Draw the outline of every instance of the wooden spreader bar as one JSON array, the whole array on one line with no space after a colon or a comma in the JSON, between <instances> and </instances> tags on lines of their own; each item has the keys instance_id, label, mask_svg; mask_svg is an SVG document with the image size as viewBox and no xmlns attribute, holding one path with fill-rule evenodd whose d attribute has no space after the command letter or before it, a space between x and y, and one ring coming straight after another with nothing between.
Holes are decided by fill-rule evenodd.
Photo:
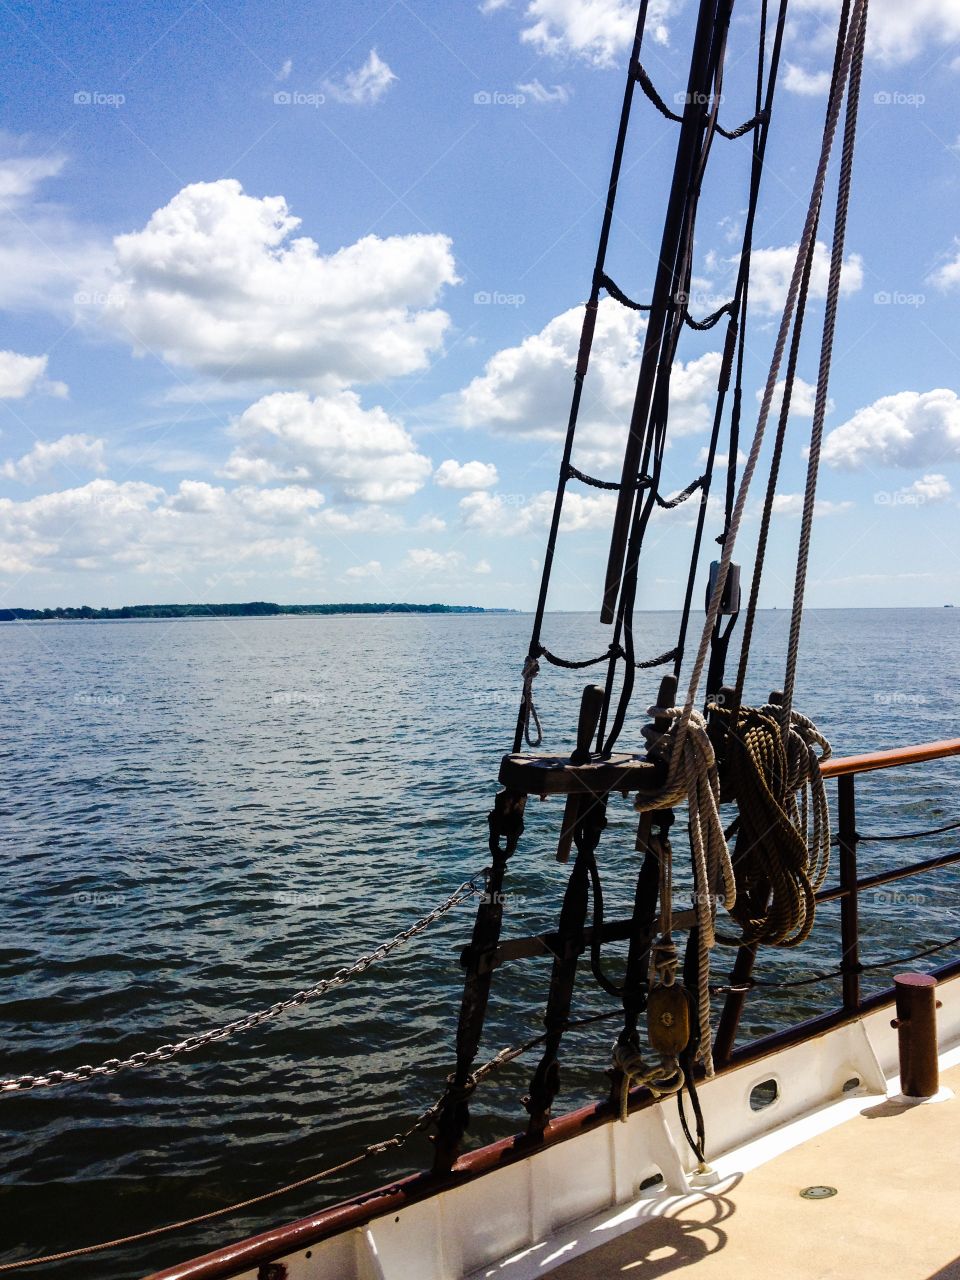
<instances>
[{"instance_id":1,"label":"wooden spreader bar","mask_svg":"<svg viewBox=\"0 0 960 1280\"><path fill-rule=\"evenodd\" d=\"M607 759L598 756L583 764L573 764L569 756L506 754L502 759L499 774L500 784L523 795L590 794L598 797L617 792L654 791L662 782L661 770L642 753L613 754Z\"/></svg>"},{"instance_id":2,"label":"wooden spreader bar","mask_svg":"<svg viewBox=\"0 0 960 1280\"><path fill-rule=\"evenodd\" d=\"M555 956L560 943L558 935L554 932L507 940L499 944L489 963L491 970L513 960L541 956ZM604 922L601 932L601 942L624 941L629 940L633 923L630 919ZM690 930L696 923L696 913L692 910L674 912L672 922L675 931ZM588 926L583 929L583 940L586 948L590 945L594 936L594 927ZM471 957L470 946L461 951L460 962L462 968L467 968Z\"/></svg>"}]
</instances>

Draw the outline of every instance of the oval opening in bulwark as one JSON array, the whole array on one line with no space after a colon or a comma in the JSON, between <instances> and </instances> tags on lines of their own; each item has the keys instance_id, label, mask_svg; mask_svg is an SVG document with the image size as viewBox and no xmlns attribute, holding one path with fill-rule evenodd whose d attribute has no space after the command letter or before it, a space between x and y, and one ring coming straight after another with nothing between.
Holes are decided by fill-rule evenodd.
<instances>
[{"instance_id":1,"label":"oval opening in bulwark","mask_svg":"<svg viewBox=\"0 0 960 1280\"><path fill-rule=\"evenodd\" d=\"M749 1104L752 1111L757 1112L762 1111L777 1101L780 1095L779 1083L775 1079L771 1078L754 1085L749 1094Z\"/></svg>"}]
</instances>

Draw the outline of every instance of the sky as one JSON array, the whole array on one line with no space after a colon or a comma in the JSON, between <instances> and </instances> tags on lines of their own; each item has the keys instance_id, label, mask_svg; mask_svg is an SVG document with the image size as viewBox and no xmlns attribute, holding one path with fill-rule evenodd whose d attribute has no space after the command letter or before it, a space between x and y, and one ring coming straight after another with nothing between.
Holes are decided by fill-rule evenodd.
<instances>
[{"instance_id":1,"label":"sky","mask_svg":"<svg viewBox=\"0 0 960 1280\"><path fill-rule=\"evenodd\" d=\"M201 601L433 601L528 609L534 606L636 12L626 0L359 0L345 4L170 1L54 5L3 0L5 105L0 136L0 599L4 608ZM960 604L960 116L960 0L872 0L856 160L808 595L812 607ZM749 442L817 159L837 9L829 0L792 0L757 223L747 346L744 435ZM649 296L678 128L637 95L607 263L609 273L631 297ZM642 316L603 299L573 462L596 475L618 478L645 328ZM824 219L761 605L790 603L833 214ZM706 315L731 295L745 210L750 138L715 143L698 220L691 312ZM677 356L663 489L674 493L699 474L716 392L722 328L684 336ZM549 607L598 609L613 509L611 495L570 484ZM676 608L683 597L696 500L656 518L641 574L638 608ZM651 0L642 60L669 104L685 87L695 0ZM751 115L759 5L736 0L720 117L729 128ZM736 559L750 566L763 483L750 496ZM708 511L707 542L720 530L721 472Z\"/></svg>"}]
</instances>

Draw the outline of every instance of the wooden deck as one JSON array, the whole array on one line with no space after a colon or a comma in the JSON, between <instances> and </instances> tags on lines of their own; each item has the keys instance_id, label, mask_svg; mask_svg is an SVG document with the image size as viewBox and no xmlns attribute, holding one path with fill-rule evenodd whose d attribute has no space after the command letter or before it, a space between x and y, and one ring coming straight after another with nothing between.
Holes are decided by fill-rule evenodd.
<instances>
[{"instance_id":1,"label":"wooden deck","mask_svg":"<svg viewBox=\"0 0 960 1280\"><path fill-rule=\"evenodd\" d=\"M689 1275L697 1280L749 1280L769 1277L793 1280L960 1280L960 1066L941 1077L958 1097L942 1103L906 1106L889 1102L870 1105L860 1115L746 1173L729 1176L708 1196L664 1206L664 1214L549 1272L551 1280L650 1280L660 1277ZM803 1188L823 1183L838 1190L830 1199L805 1200L799 1194Z\"/></svg>"}]
</instances>

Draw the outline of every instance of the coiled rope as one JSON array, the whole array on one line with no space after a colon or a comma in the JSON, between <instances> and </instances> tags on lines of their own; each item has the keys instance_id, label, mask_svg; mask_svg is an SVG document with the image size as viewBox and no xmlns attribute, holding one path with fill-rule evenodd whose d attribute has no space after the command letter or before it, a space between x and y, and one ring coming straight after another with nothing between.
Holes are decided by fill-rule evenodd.
<instances>
[{"instance_id":1,"label":"coiled rope","mask_svg":"<svg viewBox=\"0 0 960 1280\"><path fill-rule=\"evenodd\" d=\"M731 914L744 931L738 945L764 944L785 947L799 946L810 934L814 920L816 891L822 886L829 867L831 842L826 794L819 763L831 755L830 745L809 719L794 711L786 743L782 737L779 706L769 705L759 708L740 707L735 728L727 735L726 766L740 815L733 860L738 893ZM731 721L731 710L714 706L712 712Z\"/></svg>"}]
</instances>

